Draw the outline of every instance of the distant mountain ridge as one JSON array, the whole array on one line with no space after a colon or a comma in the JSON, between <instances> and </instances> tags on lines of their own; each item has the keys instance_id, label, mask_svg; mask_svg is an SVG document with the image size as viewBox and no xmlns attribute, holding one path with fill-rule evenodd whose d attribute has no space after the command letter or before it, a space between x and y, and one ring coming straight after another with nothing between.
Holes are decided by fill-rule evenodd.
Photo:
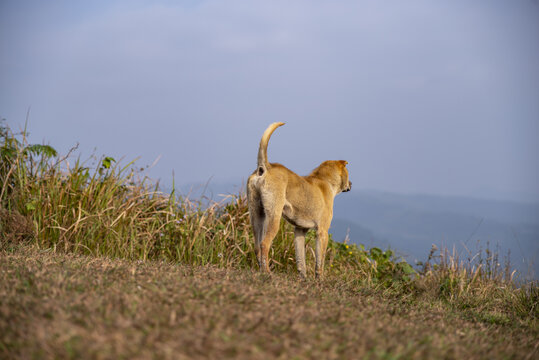
<instances>
[{"instance_id":1,"label":"distant mountain ridge","mask_svg":"<svg viewBox=\"0 0 539 360\"><path fill-rule=\"evenodd\" d=\"M374 242L383 246L386 242L409 260L424 260L432 244L443 245L451 249L455 247L462 256L476 253L481 248L485 249L488 241L491 251L499 247L500 261L510 249L512 265L524 274L532 270L535 274L539 274L539 267L536 260L539 252L539 204L533 204L504 201L429 195L404 195L371 190L360 190L345 196L340 196L335 199L334 222L335 226L330 230L336 240L342 240L345 232L350 228L349 238L353 242L363 243ZM371 239L363 237L364 232L355 233L353 229L358 228L369 231L372 235Z\"/></svg>"}]
</instances>

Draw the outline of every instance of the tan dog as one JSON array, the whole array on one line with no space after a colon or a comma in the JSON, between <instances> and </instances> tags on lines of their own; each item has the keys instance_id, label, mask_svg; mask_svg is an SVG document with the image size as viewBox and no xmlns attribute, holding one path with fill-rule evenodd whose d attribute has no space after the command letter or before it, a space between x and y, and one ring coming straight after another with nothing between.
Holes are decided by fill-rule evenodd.
<instances>
[{"instance_id":1,"label":"tan dog","mask_svg":"<svg viewBox=\"0 0 539 360\"><path fill-rule=\"evenodd\" d=\"M258 157L258 167L249 178L247 184L247 192L250 217L255 239L255 250L259 265L262 271L269 272L269 266L268 255L271 244L278 231L281 215L290 223L295 226L295 244L297 268L302 276L306 277L305 254L305 235L308 230L313 228L317 229L316 250L316 277L322 276L325 254L328 242L328 232L333 214L333 204L334 198L339 192L351 191L351 184L346 166L347 162L343 160L323 162L307 176L300 176L280 164L267 162L267 148L270 137L277 127L285 124L278 122L270 125L265 131L260 142Z\"/></svg>"}]
</instances>

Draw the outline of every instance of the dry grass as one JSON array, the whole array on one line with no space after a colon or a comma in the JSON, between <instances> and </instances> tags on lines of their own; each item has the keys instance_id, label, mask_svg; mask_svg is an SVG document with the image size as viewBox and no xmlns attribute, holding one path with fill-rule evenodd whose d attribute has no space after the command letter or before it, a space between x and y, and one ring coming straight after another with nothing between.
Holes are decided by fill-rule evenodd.
<instances>
[{"instance_id":1,"label":"dry grass","mask_svg":"<svg viewBox=\"0 0 539 360\"><path fill-rule=\"evenodd\" d=\"M539 333L536 323L496 321L479 317L470 317L469 313L452 308L442 301L412 301L406 296L396 296L368 287L359 288L345 281L329 278L322 282L299 281L296 275L278 274L267 276L254 271L210 266L188 266L165 263L121 260L56 253L26 245L18 247L5 247L0 254L0 357L48 359L65 358L150 358L179 359L208 358L263 359L274 358L291 359L318 358L427 359L436 358L459 359L509 358L530 359L538 357Z\"/></svg>"},{"instance_id":2,"label":"dry grass","mask_svg":"<svg viewBox=\"0 0 539 360\"><path fill-rule=\"evenodd\" d=\"M300 281L296 275L291 227L283 222L271 249L273 276L265 276L253 270L256 266L245 196L231 196L226 203L203 205L175 194L163 194L131 164L122 167L109 157L94 160L93 164L58 156L51 146L27 144L24 132L18 136L0 124L0 358L387 358L531 358L538 356L539 287L535 281L519 285L510 269L500 270L497 254L489 251L477 261L460 261L457 254L433 251L422 272L416 274L408 263L397 260L391 251L329 241L326 280L313 282L312 232L307 237L308 270L312 280Z\"/></svg>"},{"instance_id":3,"label":"dry grass","mask_svg":"<svg viewBox=\"0 0 539 360\"><path fill-rule=\"evenodd\" d=\"M165 194L132 163L122 166L110 157L70 160L69 156L59 157L51 146L27 144L26 133L15 134L0 122L0 201L1 217L6 221L0 221L0 237L13 237L13 227L24 220L33 227L29 232L31 240L41 248L52 248L56 251L138 260L161 260L198 265L214 264L222 267L253 268L256 264L247 204L245 194L231 195L224 202L203 204L175 193ZM369 252L354 245L345 245L330 241L327 265L335 271L348 271L352 269L368 281L391 283L395 280L407 280L413 269L406 263L397 264L392 253L374 249ZM271 248L270 265L274 271L282 272L295 271L293 228L283 221ZM314 274L314 253L313 244L314 231L306 235L307 273Z\"/></svg>"}]
</instances>

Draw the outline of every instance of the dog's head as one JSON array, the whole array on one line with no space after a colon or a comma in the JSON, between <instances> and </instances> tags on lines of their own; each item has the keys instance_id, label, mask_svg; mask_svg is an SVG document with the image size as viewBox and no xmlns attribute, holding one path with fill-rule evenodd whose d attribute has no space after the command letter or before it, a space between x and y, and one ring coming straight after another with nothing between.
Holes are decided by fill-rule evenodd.
<instances>
[{"instance_id":1,"label":"dog's head","mask_svg":"<svg viewBox=\"0 0 539 360\"><path fill-rule=\"evenodd\" d=\"M319 165L316 169L314 169L310 176L315 176L321 179L324 179L329 182L333 185L337 193L350 191L352 184L349 178L349 174L346 166L348 162L344 160L328 160Z\"/></svg>"},{"instance_id":2,"label":"dog's head","mask_svg":"<svg viewBox=\"0 0 539 360\"><path fill-rule=\"evenodd\" d=\"M340 164L341 182L341 192L346 192L350 191L352 186L352 182L349 179L349 174L347 169L346 166L348 162L344 160L339 160L338 163Z\"/></svg>"}]
</instances>

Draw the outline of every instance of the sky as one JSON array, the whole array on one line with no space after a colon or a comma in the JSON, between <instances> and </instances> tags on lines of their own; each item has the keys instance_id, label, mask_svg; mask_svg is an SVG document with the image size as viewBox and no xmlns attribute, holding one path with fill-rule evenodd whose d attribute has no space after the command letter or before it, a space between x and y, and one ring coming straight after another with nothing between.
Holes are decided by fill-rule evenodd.
<instances>
[{"instance_id":1,"label":"sky","mask_svg":"<svg viewBox=\"0 0 539 360\"><path fill-rule=\"evenodd\" d=\"M259 139L269 123L280 121L287 123L273 134L268 151L269 161L280 162L303 176L326 159L347 159L354 187L401 193L452 195L539 202L539 3L534 0L518 0L302 1L217 0L197 1L46 1L1 0L0 5L0 115L14 131L24 127L27 116L31 142L50 144L64 154L78 142L82 159L93 154L111 156L127 162L139 157L139 166L155 164L147 173L166 186L174 179L178 185L205 182L241 184L255 168Z\"/></svg>"}]
</instances>

